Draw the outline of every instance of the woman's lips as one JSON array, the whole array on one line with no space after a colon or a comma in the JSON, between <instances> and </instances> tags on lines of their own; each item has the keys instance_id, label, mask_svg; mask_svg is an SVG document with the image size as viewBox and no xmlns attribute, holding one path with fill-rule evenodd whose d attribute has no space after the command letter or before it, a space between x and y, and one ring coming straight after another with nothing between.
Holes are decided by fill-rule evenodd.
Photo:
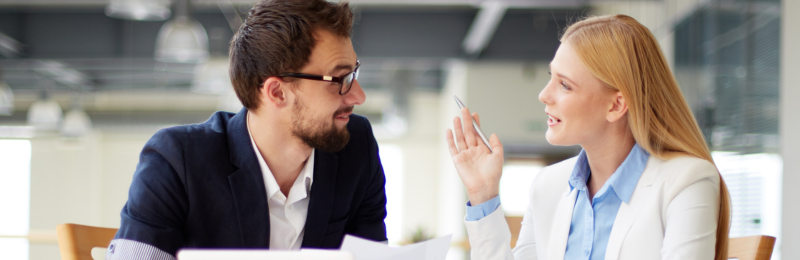
<instances>
[{"instance_id":1,"label":"woman's lips","mask_svg":"<svg viewBox=\"0 0 800 260\"><path fill-rule=\"evenodd\" d=\"M549 114L548 115L549 118L547 124L552 127L560 123L561 121L561 120Z\"/></svg>"}]
</instances>

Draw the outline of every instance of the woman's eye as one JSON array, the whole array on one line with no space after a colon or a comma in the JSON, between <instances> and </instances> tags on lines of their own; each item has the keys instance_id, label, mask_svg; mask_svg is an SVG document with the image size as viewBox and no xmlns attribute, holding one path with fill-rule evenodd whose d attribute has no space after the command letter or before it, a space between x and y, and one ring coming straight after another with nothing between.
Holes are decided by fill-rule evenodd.
<instances>
[{"instance_id":1,"label":"woman's eye","mask_svg":"<svg viewBox=\"0 0 800 260\"><path fill-rule=\"evenodd\" d=\"M566 90L571 90L571 89L566 83L562 81L561 83L562 87Z\"/></svg>"}]
</instances>

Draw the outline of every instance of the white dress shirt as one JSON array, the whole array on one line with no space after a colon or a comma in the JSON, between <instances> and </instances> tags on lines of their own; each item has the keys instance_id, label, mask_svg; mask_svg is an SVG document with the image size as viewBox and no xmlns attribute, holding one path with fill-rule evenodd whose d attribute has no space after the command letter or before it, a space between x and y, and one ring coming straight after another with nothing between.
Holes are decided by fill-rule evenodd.
<instances>
[{"instance_id":1,"label":"white dress shirt","mask_svg":"<svg viewBox=\"0 0 800 260\"><path fill-rule=\"evenodd\" d=\"M249 114L248 117L248 132L262 172L267 194L270 222L270 241L269 248L283 250L299 250L302 244L304 233L304 227L306 222L310 198L309 194L313 180L314 162L315 149L312 151L305 164L301 172L294 182L289 192L288 197L281 192L280 187L254 142L249 126Z\"/></svg>"}]
</instances>

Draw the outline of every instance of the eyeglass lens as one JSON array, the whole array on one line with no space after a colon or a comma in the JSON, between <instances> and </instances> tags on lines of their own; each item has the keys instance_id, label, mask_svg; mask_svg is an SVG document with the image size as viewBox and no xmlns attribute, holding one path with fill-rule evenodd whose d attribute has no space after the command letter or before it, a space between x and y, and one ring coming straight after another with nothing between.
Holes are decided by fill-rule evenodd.
<instances>
[{"instance_id":1,"label":"eyeglass lens","mask_svg":"<svg viewBox=\"0 0 800 260\"><path fill-rule=\"evenodd\" d=\"M341 88L340 94L343 95L349 92L351 88L353 83L357 78L358 74L358 70L355 71L350 73L345 76L344 81L342 85L342 90Z\"/></svg>"}]
</instances>

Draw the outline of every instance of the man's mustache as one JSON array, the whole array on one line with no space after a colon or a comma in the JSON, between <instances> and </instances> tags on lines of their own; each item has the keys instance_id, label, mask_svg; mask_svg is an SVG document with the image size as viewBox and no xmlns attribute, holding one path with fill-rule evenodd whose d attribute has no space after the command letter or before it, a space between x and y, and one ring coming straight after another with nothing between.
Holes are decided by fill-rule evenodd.
<instances>
[{"instance_id":1,"label":"man's mustache","mask_svg":"<svg viewBox=\"0 0 800 260\"><path fill-rule=\"evenodd\" d=\"M339 115L347 113L351 113L353 111L354 107L355 106L348 106L350 107L345 107L338 110L334 113L334 117L338 117Z\"/></svg>"}]
</instances>

